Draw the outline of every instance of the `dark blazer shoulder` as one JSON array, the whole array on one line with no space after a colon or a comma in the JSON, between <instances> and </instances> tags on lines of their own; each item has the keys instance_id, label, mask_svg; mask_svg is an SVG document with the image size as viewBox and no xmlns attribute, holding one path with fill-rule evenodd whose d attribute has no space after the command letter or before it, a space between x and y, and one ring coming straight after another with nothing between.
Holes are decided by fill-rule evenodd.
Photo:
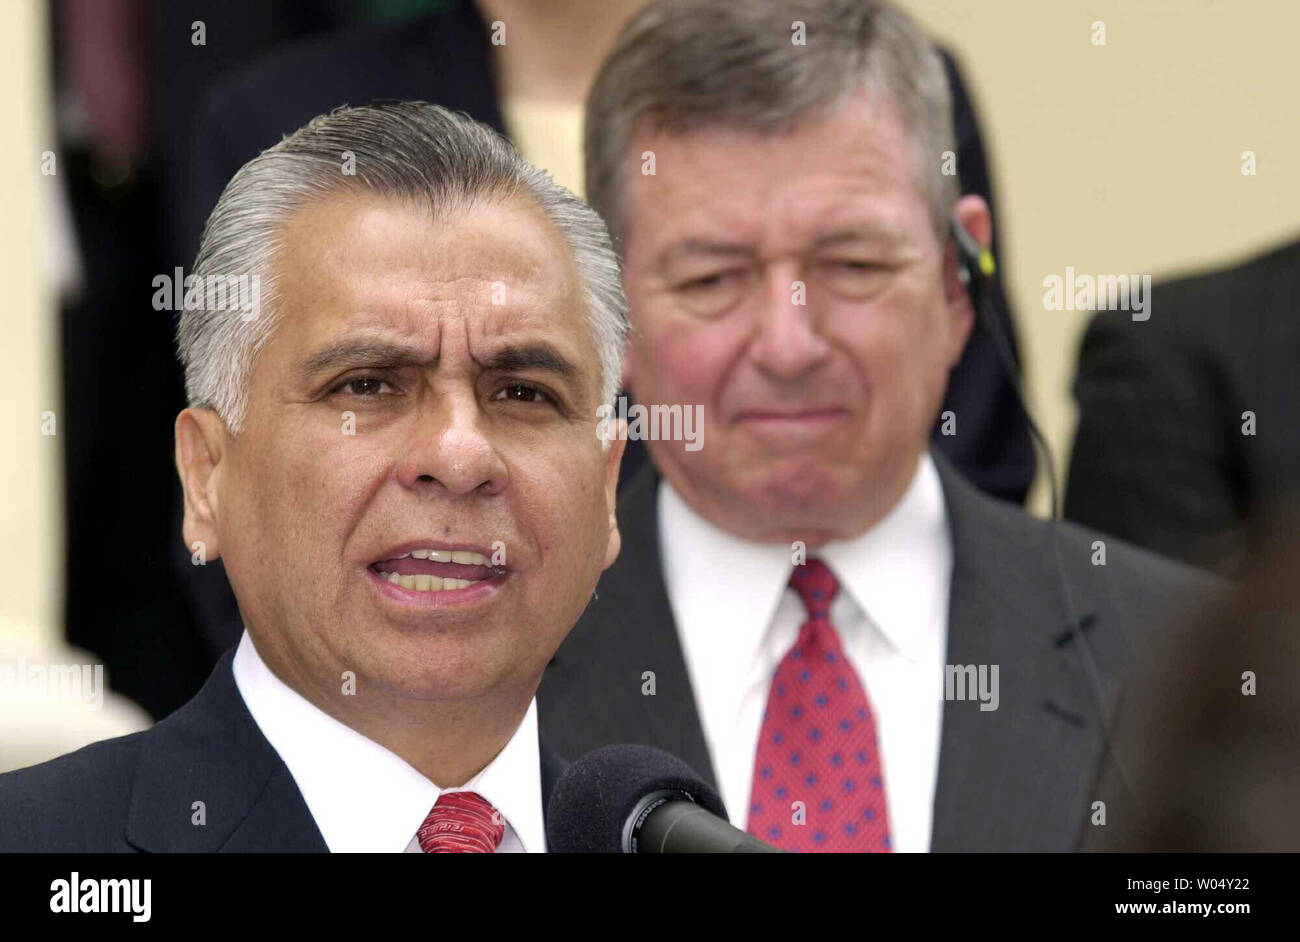
<instances>
[{"instance_id":1,"label":"dark blazer shoulder","mask_svg":"<svg viewBox=\"0 0 1300 942\"><path fill-rule=\"evenodd\" d=\"M1079 406L1079 421L1071 456L1066 505L1067 516L1164 553L1232 574L1248 567L1254 542L1270 527L1269 502L1293 493L1300 478L1300 437L1294 434L1300 415L1293 379L1300 324L1293 314L1300 287L1300 241L1296 241L1227 268L1164 279L1151 286L1148 321L1134 322L1127 311L1102 311L1092 317L1080 346L1074 393ZM1258 423L1257 431L1244 432L1248 411Z\"/></svg>"},{"instance_id":2,"label":"dark blazer shoulder","mask_svg":"<svg viewBox=\"0 0 1300 942\"><path fill-rule=\"evenodd\" d=\"M943 483L953 551L946 666L984 665L998 672L996 705L976 704L946 687L931 849L938 851L1062 851L1078 849L1088 824L1091 803L1124 690L1144 652L1175 645L1217 587L1213 578L1082 527L1043 520L975 489L940 455L935 456Z\"/></svg>"},{"instance_id":3,"label":"dark blazer shoulder","mask_svg":"<svg viewBox=\"0 0 1300 942\"><path fill-rule=\"evenodd\" d=\"M199 695L149 730L99 742L46 762L0 775L0 852L59 852L86 853L150 851L326 851L326 846L289 771L246 710L233 679L232 652L225 653ZM568 765L544 736L539 734L540 777L544 813L555 784ZM193 819L195 801L202 801L206 820L200 827Z\"/></svg>"},{"instance_id":4,"label":"dark blazer shoulder","mask_svg":"<svg viewBox=\"0 0 1300 942\"><path fill-rule=\"evenodd\" d=\"M80 852L149 851L324 851L326 846L286 766L263 735L242 701L233 674L233 650L224 653L198 695L147 731L93 745L41 765L0 776L0 850Z\"/></svg>"},{"instance_id":5,"label":"dark blazer shoulder","mask_svg":"<svg viewBox=\"0 0 1300 942\"><path fill-rule=\"evenodd\" d=\"M1078 589L1081 605L1108 603L1113 615L1149 614L1164 607L1172 611L1196 607L1206 599L1231 590L1227 581L1183 562L1156 553L1086 525L1066 520L1055 521L1038 518L1016 505L984 493L962 477L945 457L935 455L943 479L954 548L959 565L977 553L1001 556L1002 568L1033 572L1036 579L1054 575L1058 548L1062 567L1070 585ZM1058 597L1062 591L1050 580L1040 584L1043 592Z\"/></svg>"},{"instance_id":6,"label":"dark blazer shoulder","mask_svg":"<svg viewBox=\"0 0 1300 942\"><path fill-rule=\"evenodd\" d=\"M0 852L37 852L41 851L94 852L131 850L124 838L135 776L147 731L93 743L78 750L40 764L0 774Z\"/></svg>"}]
</instances>

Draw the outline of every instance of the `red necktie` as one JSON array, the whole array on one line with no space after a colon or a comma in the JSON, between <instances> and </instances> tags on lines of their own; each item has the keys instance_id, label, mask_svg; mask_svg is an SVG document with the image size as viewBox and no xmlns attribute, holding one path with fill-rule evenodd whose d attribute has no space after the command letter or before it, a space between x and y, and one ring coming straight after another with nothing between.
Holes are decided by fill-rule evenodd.
<instances>
[{"instance_id":1,"label":"red necktie","mask_svg":"<svg viewBox=\"0 0 1300 942\"><path fill-rule=\"evenodd\" d=\"M795 568L789 583L801 597L808 614L792 647L779 663L770 688L756 755L747 831L785 850L804 852L886 852L891 849L886 799L874 719L867 695L854 668L844 655L828 613L840 585L822 560L813 559Z\"/></svg>"},{"instance_id":2,"label":"red necktie","mask_svg":"<svg viewBox=\"0 0 1300 942\"><path fill-rule=\"evenodd\" d=\"M443 792L417 832L419 844L425 853L493 853L504 838L504 825L500 815L488 801L472 791Z\"/></svg>"}]
</instances>

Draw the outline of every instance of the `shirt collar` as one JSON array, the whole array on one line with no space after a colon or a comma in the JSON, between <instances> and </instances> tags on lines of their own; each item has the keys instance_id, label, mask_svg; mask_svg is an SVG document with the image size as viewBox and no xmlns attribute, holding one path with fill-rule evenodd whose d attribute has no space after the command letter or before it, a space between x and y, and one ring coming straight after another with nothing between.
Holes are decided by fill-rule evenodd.
<instances>
[{"instance_id":1,"label":"shirt collar","mask_svg":"<svg viewBox=\"0 0 1300 942\"><path fill-rule=\"evenodd\" d=\"M237 687L257 725L287 766L331 852L403 852L443 791L400 757L327 714L279 679L265 664L245 630L232 663ZM471 780L456 790L474 790L492 803L518 837L526 852L545 851L536 706L534 700L511 739L497 756Z\"/></svg>"},{"instance_id":2,"label":"shirt collar","mask_svg":"<svg viewBox=\"0 0 1300 942\"><path fill-rule=\"evenodd\" d=\"M476 792L493 805L518 836L525 852L542 852L546 850L544 817L542 804L539 735L535 698L530 703L526 713L517 730L498 755L475 776L459 789L450 789Z\"/></svg>"},{"instance_id":3,"label":"shirt collar","mask_svg":"<svg viewBox=\"0 0 1300 942\"><path fill-rule=\"evenodd\" d=\"M665 479L660 480L659 513L662 568L677 625L700 625L720 611L727 613L726 631L682 632L691 649L688 660L701 663L735 663L741 677L752 653L759 652L794 567L790 545L753 543L723 530L693 510ZM907 491L889 514L869 530L850 540L830 542L810 553L823 559L841 582L841 586L898 651L910 659L924 655L933 625L946 623L946 613L935 610L947 608L952 552L942 485L931 455L923 451Z\"/></svg>"},{"instance_id":4,"label":"shirt collar","mask_svg":"<svg viewBox=\"0 0 1300 942\"><path fill-rule=\"evenodd\" d=\"M751 659L758 654L789 577L792 564L791 549L788 545L751 542L720 528L692 509L666 479L661 479L658 505L661 563L674 620L685 645L688 664L708 664L711 671L729 665L737 683L747 674ZM708 696L720 683L695 686L697 696ZM717 624L720 616L725 617L725 624Z\"/></svg>"},{"instance_id":5,"label":"shirt collar","mask_svg":"<svg viewBox=\"0 0 1300 942\"><path fill-rule=\"evenodd\" d=\"M841 586L898 652L913 661L930 650L929 641L936 625L946 624L952 561L952 549L942 484L929 451L922 453L910 485L892 511L875 526L851 540L830 542L816 551L838 577Z\"/></svg>"}]
</instances>

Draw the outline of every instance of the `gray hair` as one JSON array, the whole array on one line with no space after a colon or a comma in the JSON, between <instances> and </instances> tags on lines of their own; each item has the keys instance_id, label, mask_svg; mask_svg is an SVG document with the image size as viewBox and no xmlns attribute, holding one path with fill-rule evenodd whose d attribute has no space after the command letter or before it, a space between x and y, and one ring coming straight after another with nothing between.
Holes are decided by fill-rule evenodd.
<instances>
[{"instance_id":1,"label":"gray hair","mask_svg":"<svg viewBox=\"0 0 1300 942\"><path fill-rule=\"evenodd\" d=\"M654 0L626 25L598 74L587 101L584 147L587 199L604 217L618 243L626 230L621 196L627 169L640 161L628 151L643 120L650 130L682 135L701 128L721 128L775 134L827 115L845 99L865 91L878 101L881 93L896 106L913 145L914 177L929 206L936 233L946 238L949 215L960 192L956 176L941 173L942 154L955 150L950 89L940 55L915 21L893 4L878 0ZM806 46L794 43L796 23L803 23Z\"/></svg>"},{"instance_id":2,"label":"gray hair","mask_svg":"<svg viewBox=\"0 0 1300 942\"><path fill-rule=\"evenodd\" d=\"M565 238L578 270L601 372L601 403L611 403L619 386L627 329L627 307L620 280L619 264L602 219L575 195L523 159L503 136L466 116L427 103L400 102L337 110L319 117L244 165L227 185L206 224L194 269L199 282L251 278L258 287L259 308L252 319L230 306L206 300L184 308L178 330L178 344L190 406L215 409L232 433L239 434L246 416L249 384L257 355L271 337L279 315L273 262L287 222L307 204L338 194L362 191L413 202L436 212L468 206L481 199L506 200L520 193L532 199ZM349 154L355 174L342 172Z\"/></svg>"}]
</instances>

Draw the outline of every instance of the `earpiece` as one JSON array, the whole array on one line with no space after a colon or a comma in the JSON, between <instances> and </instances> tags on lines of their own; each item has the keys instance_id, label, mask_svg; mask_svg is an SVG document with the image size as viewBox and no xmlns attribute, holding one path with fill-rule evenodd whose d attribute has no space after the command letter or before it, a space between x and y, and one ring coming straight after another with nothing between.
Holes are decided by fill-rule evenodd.
<instances>
[{"instance_id":1,"label":"earpiece","mask_svg":"<svg viewBox=\"0 0 1300 942\"><path fill-rule=\"evenodd\" d=\"M991 250L980 245L977 241L954 215L951 219L951 229L958 248L966 275L962 280L968 282L976 279L990 276L996 272L996 263Z\"/></svg>"},{"instance_id":2,"label":"earpiece","mask_svg":"<svg viewBox=\"0 0 1300 942\"><path fill-rule=\"evenodd\" d=\"M996 263L991 250L981 246L954 214L950 220L950 228L958 251L959 277L971 295L976 311L980 311L984 281L996 272Z\"/></svg>"}]
</instances>

